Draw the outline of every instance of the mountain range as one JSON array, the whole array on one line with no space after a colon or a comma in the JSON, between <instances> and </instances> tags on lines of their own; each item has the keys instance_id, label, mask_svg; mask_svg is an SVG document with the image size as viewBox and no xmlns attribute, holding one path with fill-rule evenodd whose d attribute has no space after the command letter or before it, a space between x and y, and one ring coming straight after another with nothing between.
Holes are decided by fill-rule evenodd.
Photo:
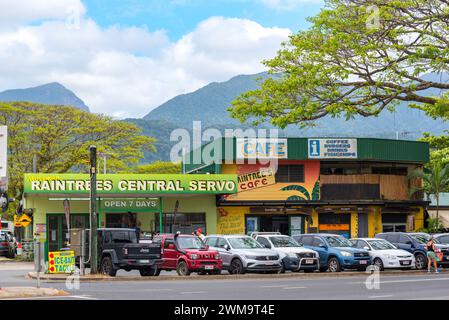
<instances>
[{"instance_id":1,"label":"mountain range","mask_svg":"<svg viewBox=\"0 0 449 320\"><path fill-rule=\"evenodd\" d=\"M123 120L138 125L142 130L144 134L157 138L157 152L145 154L145 163L160 160L168 161L171 147L178 141L170 142L170 135L174 129L182 128L192 132L192 121L201 121L202 129L215 128L222 132L226 129L244 129L251 128L250 124L240 124L237 120L230 118L226 110L230 105L231 101L243 92L256 89L259 81L269 76L266 72L254 75L239 75L227 81L218 83L214 82L191 93L179 95L158 106L142 118L127 119ZM409 108L405 102L397 107L395 112L384 111L377 117L364 118L360 116L348 121L343 118L334 118L328 117L317 120L315 128L301 129L295 125L291 125L280 131L279 136L318 137L372 137L415 140L422 136L422 132L430 132L434 134L442 134L449 126L441 120L434 120L426 116L422 111ZM28 101L48 104L71 105L89 111L88 107L74 93L57 83L53 83L29 89L10 90L0 93L0 101ZM428 75L427 79L434 79L440 81L441 75ZM258 128L274 128L268 124L264 124ZM432 95L438 92L429 91L425 94Z\"/></svg>"},{"instance_id":2,"label":"mountain range","mask_svg":"<svg viewBox=\"0 0 449 320\"><path fill-rule=\"evenodd\" d=\"M60 84L56 82L25 89L16 89L0 92L0 101L6 102L13 101L25 101L45 104L54 105L74 106L85 111L89 111L89 107L71 91Z\"/></svg>"}]
</instances>

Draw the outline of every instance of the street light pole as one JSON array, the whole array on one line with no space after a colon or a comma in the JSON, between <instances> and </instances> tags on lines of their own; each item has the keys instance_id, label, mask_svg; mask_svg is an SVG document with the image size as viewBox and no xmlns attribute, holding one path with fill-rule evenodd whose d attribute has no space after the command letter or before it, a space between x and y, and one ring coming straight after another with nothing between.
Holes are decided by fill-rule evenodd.
<instances>
[{"instance_id":1,"label":"street light pole","mask_svg":"<svg viewBox=\"0 0 449 320\"><path fill-rule=\"evenodd\" d=\"M95 275L98 271L98 267L97 240L97 211L96 178L97 156L97 150L96 146L92 146L89 148L90 152L90 240L91 262L91 269L90 273Z\"/></svg>"}]
</instances>

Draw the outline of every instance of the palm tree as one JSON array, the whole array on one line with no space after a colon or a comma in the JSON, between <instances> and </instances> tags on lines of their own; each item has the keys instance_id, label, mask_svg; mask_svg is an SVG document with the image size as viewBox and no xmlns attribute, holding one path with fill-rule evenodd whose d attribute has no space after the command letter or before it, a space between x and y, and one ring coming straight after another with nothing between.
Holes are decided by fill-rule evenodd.
<instances>
[{"instance_id":1,"label":"palm tree","mask_svg":"<svg viewBox=\"0 0 449 320\"><path fill-rule=\"evenodd\" d=\"M448 189L449 185L449 164L444 164L440 161L432 161L428 167L424 169L420 168L416 169L408 175L408 180L420 178L423 182L422 186L418 187L410 187L410 192L411 196L417 192L422 191L426 194L428 199L429 199L432 194L436 200L436 222L438 226L439 220L439 206L440 194Z\"/></svg>"}]
</instances>

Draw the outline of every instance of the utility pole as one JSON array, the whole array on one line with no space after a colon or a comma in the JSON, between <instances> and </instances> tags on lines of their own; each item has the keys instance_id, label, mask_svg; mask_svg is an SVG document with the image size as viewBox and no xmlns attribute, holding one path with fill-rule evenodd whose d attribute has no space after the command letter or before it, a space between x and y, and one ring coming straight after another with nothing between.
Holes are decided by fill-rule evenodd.
<instances>
[{"instance_id":1,"label":"utility pole","mask_svg":"<svg viewBox=\"0 0 449 320\"><path fill-rule=\"evenodd\" d=\"M97 240L97 212L96 177L97 155L97 150L96 146L92 146L89 148L90 152L90 241L91 263L91 269L90 273L95 275L98 271L98 265Z\"/></svg>"}]
</instances>

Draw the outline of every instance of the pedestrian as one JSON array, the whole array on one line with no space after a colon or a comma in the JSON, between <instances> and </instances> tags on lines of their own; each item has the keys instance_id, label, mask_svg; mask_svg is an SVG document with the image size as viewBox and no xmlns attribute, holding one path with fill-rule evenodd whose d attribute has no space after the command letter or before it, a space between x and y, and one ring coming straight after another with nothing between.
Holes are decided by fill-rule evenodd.
<instances>
[{"instance_id":1,"label":"pedestrian","mask_svg":"<svg viewBox=\"0 0 449 320\"><path fill-rule=\"evenodd\" d=\"M435 273L439 273L438 269L437 268L436 253L435 255L436 248L435 243L433 239L433 237L430 237L426 245L427 252L428 266L428 273L432 272L430 271L432 262L435 270Z\"/></svg>"},{"instance_id":2,"label":"pedestrian","mask_svg":"<svg viewBox=\"0 0 449 320\"><path fill-rule=\"evenodd\" d=\"M203 229L199 228L193 233L200 238L202 240L206 239L205 238L204 234L202 234L202 230Z\"/></svg>"}]
</instances>

